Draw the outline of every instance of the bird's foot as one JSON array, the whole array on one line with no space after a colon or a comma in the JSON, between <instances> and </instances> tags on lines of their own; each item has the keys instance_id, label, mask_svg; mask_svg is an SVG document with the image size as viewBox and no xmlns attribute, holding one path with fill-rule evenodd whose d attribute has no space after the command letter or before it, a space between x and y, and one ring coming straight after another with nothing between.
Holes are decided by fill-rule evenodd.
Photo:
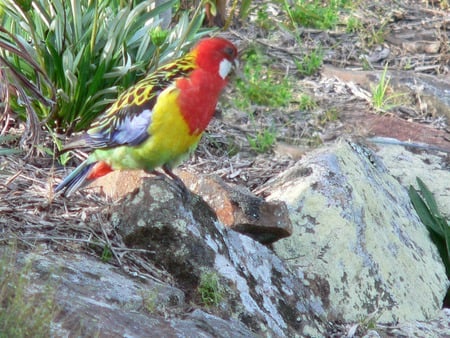
<instances>
[{"instance_id":1,"label":"bird's foot","mask_svg":"<svg viewBox=\"0 0 450 338\"><path fill-rule=\"evenodd\" d=\"M190 195L190 191L189 190L185 184L180 178L180 177L173 173L173 172L169 167L163 166L162 168L166 175L169 176L180 190L183 198L186 201L188 201Z\"/></svg>"},{"instance_id":2,"label":"bird's foot","mask_svg":"<svg viewBox=\"0 0 450 338\"><path fill-rule=\"evenodd\" d=\"M165 179L170 178L169 180L173 186L174 186L179 190L183 200L188 201L190 195L190 191L189 190L184 183L177 175L172 172L170 168L162 166L164 173L161 172L156 170L148 171L150 173L156 176L157 176L161 177Z\"/></svg>"}]
</instances>

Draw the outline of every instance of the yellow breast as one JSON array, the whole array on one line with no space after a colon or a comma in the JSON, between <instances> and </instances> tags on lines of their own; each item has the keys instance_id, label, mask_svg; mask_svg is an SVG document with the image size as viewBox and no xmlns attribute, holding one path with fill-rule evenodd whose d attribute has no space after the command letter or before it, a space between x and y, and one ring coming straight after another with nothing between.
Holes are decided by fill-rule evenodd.
<instances>
[{"instance_id":1,"label":"yellow breast","mask_svg":"<svg viewBox=\"0 0 450 338\"><path fill-rule=\"evenodd\" d=\"M166 164L170 167L174 167L181 161L188 156L191 151L195 149L201 137L201 134L191 134L188 126L181 113L177 100L180 91L176 87L172 87L161 93L154 108L152 116L152 122L148 130L150 138L141 145L137 150L138 154L147 164L156 167Z\"/></svg>"},{"instance_id":2,"label":"yellow breast","mask_svg":"<svg viewBox=\"0 0 450 338\"><path fill-rule=\"evenodd\" d=\"M177 100L180 91L175 87L170 87L159 95L158 99L153 109L151 123L148 128L149 138L137 146L122 146L106 149L97 149L93 155L95 159L104 161L110 165L114 170L127 169L143 169L149 171L165 165L171 168L175 167L191 153L196 147L203 133L191 133L188 126L181 113Z\"/></svg>"}]
</instances>

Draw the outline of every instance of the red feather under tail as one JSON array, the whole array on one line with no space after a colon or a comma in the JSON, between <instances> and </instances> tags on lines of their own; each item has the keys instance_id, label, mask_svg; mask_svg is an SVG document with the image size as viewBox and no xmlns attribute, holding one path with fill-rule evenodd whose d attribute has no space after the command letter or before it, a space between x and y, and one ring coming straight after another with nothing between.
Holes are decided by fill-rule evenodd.
<instances>
[{"instance_id":1,"label":"red feather under tail","mask_svg":"<svg viewBox=\"0 0 450 338\"><path fill-rule=\"evenodd\" d=\"M74 192L79 189L87 185L96 179L107 174L114 170L107 163L102 161L89 163L87 160L82 163L63 180L55 189L55 193L60 191L64 191L64 195L68 197Z\"/></svg>"}]
</instances>

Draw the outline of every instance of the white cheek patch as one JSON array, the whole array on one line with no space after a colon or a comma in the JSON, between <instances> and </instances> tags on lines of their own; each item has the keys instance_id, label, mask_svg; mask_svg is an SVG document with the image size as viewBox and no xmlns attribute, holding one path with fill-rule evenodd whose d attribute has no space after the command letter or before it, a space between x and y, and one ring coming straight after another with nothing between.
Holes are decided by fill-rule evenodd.
<instances>
[{"instance_id":1,"label":"white cheek patch","mask_svg":"<svg viewBox=\"0 0 450 338\"><path fill-rule=\"evenodd\" d=\"M226 79L226 78L229 74L232 68L232 64L229 60L225 59L224 59L220 62L219 69L219 75L220 75L222 79Z\"/></svg>"}]
</instances>

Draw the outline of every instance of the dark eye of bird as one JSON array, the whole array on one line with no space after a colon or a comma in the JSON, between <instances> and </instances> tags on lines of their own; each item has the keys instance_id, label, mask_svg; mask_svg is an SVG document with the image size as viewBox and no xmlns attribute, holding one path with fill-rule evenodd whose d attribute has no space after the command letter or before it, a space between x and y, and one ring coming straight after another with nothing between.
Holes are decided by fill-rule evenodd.
<instances>
[{"instance_id":1,"label":"dark eye of bird","mask_svg":"<svg viewBox=\"0 0 450 338\"><path fill-rule=\"evenodd\" d=\"M234 50L233 48L228 46L228 48L227 46L224 50L225 54L226 54L231 57L234 57Z\"/></svg>"}]
</instances>

